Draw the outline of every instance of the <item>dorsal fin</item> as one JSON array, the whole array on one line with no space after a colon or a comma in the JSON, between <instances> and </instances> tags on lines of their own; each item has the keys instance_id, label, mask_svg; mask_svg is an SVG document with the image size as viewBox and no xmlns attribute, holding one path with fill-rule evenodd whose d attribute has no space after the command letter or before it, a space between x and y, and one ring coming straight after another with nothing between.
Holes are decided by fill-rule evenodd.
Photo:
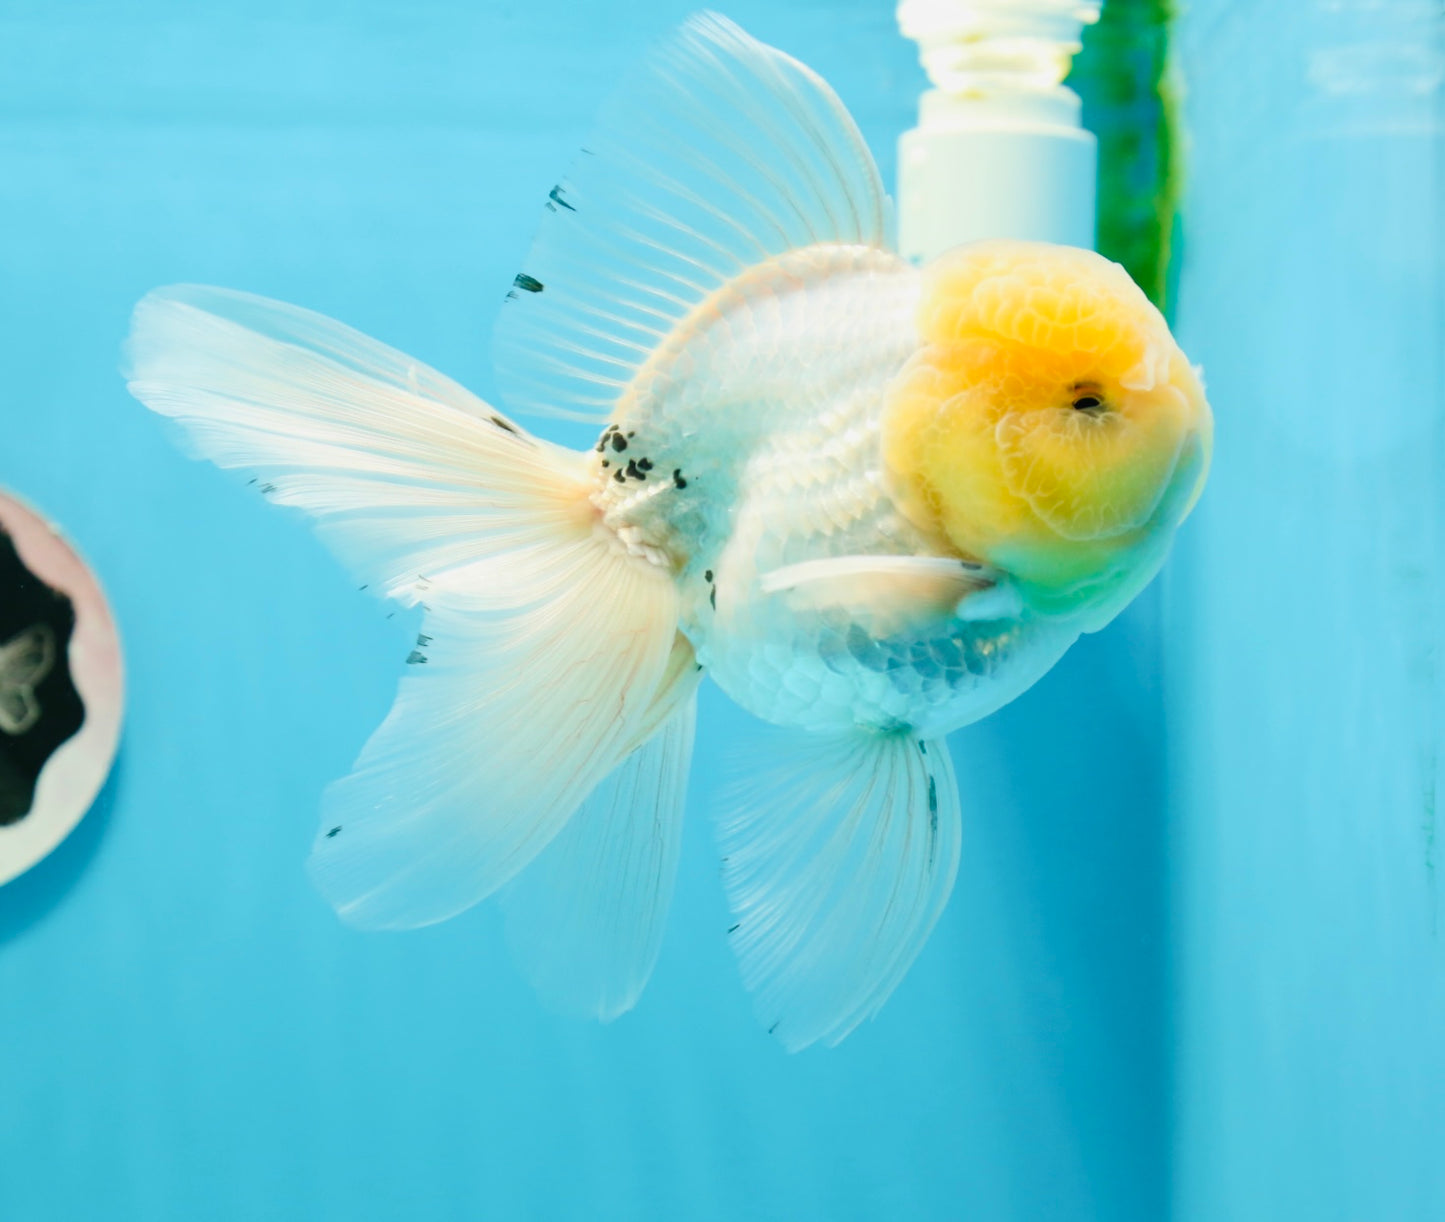
<instances>
[{"instance_id":1,"label":"dorsal fin","mask_svg":"<svg viewBox=\"0 0 1445 1222\"><path fill-rule=\"evenodd\" d=\"M691 17L655 50L603 111L596 129L569 172L551 191L533 247L504 303L494 337L494 359L502 392L514 410L603 420L638 367L675 324L718 287L749 267L796 248L822 243L887 247L890 205L866 142L838 97L814 71L713 13Z\"/></svg>"}]
</instances>

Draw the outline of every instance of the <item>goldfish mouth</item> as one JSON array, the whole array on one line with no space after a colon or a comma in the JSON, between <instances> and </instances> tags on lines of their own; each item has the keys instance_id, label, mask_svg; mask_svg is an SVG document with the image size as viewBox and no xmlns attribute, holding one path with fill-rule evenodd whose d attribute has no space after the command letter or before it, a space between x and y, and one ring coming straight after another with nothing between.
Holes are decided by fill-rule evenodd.
<instances>
[{"instance_id":1,"label":"goldfish mouth","mask_svg":"<svg viewBox=\"0 0 1445 1222\"><path fill-rule=\"evenodd\" d=\"M1094 413L1098 413L1109 409L1101 387L1091 382L1078 382L1070 387L1070 405L1073 410Z\"/></svg>"},{"instance_id":2,"label":"goldfish mouth","mask_svg":"<svg viewBox=\"0 0 1445 1222\"><path fill-rule=\"evenodd\" d=\"M994 428L1004 486L1031 509L1041 524L1063 541L1088 542L1119 538L1148 525L1173 478L1184 437L1167 422L1148 424L1123 411L1110 410L1101 392L1074 393L1069 412L1052 409L1006 415Z\"/></svg>"}]
</instances>

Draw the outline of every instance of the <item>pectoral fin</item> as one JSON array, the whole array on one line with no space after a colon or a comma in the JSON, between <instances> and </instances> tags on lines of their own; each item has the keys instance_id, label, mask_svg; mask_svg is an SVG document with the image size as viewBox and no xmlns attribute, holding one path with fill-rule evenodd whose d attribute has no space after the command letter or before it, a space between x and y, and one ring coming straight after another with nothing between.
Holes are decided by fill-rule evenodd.
<instances>
[{"instance_id":1,"label":"pectoral fin","mask_svg":"<svg viewBox=\"0 0 1445 1222\"><path fill-rule=\"evenodd\" d=\"M807 561L773 570L759 580L763 593L780 595L794 611L839 609L866 620L875 631L886 634L897 631L912 622L939 618L994 619L1017 613L1020 605L1016 591L997 570L971 562L940 556L854 555Z\"/></svg>"}]
</instances>

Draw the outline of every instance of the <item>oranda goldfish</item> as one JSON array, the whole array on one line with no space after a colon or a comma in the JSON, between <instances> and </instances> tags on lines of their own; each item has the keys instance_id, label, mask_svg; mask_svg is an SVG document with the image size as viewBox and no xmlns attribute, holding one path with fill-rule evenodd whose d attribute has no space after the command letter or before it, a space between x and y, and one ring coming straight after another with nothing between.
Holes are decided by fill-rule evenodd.
<instances>
[{"instance_id":1,"label":"oranda goldfish","mask_svg":"<svg viewBox=\"0 0 1445 1222\"><path fill-rule=\"evenodd\" d=\"M501 889L512 942L534 983L559 1003L608 1019L633 1006L652 970L673 885L700 679L706 674L759 719L801 731L780 773L746 786L719 824L734 945L763 1021L788 1048L838 1040L878 1010L919 951L949 895L960 855L960 797L944 736L1006 704L1042 676L1081 633L1101 628L1152 578L1205 480L1213 425L1201 384L1160 316L1121 268L1088 251L1004 240L960 248L918 270L889 246L890 203L863 138L834 92L810 69L711 14L689 20L622 89L570 173L549 193L538 238L502 309L494 348L509 407L598 420L601 437L581 454L540 438L440 374L321 315L240 292L185 286L154 291L137 306L129 346L130 390L181 426L194 450L223 467L246 469L269 499L313 514L323 537L373 592L423 610L423 626L394 707L346 777L328 788L310 866L318 886L348 922L396 929L442 921Z\"/></svg>"}]
</instances>

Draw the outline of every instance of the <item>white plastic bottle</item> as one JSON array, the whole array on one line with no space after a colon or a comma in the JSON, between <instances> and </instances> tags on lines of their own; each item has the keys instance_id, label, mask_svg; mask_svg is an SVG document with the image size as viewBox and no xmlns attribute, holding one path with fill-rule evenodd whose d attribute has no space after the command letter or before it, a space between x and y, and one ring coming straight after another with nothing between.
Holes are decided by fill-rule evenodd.
<instances>
[{"instance_id":1,"label":"white plastic bottle","mask_svg":"<svg viewBox=\"0 0 1445 1222\"><path fill-rule=\"evenodd\" d=\"M994 237L1011 237L1093 247L1098 143L1080 124L1080 98L1062 83L1080 46L1082 27L1098 19L1099 3L1088 0L901 0L897 12L901 32L919 43L921 60L933 86L921 96L918 126L902 134L899 151L899 244L904 256L920 262L960 243Z\"/></svg>"}]
</instances>

